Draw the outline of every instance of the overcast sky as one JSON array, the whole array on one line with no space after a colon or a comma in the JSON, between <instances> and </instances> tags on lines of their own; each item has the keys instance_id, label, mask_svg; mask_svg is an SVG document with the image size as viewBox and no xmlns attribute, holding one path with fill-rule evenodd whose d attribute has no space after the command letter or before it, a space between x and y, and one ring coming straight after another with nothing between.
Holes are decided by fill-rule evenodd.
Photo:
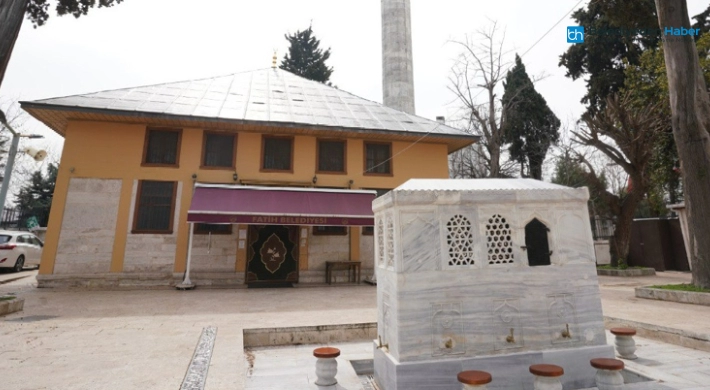
<instances>
[{"instance_id":1,"label":"overcast sky","mask_svg":"<svg viewBox=\"0 0 710 390\"><path fill-rule=\"evenodd\" d=\"M18 38L0 94L3 99L32 100L151 84L215 76L269 67L275 48L280 60L287 48L285 33L307 28L312 21L314 31L324 47L333 49L329 65L335 67L331 81L342 89L373 101L382 102L381 73L381 39L380 0L308 0L296 1L274 0L245 1L223 0L125 0L124 4L108 9L92 10L89 15L78 19L52 16L46 25L35 30L27 19ZM475 1L471 0L412 0L414 71L417 114L432 119L438 115L453 116L456 106L453 95L447 89L451 66L460 49L448 42L490 25L490 20L496 20L506 32L506 47L512 54L526 51L577 4L579 0L553 0L542 2L526 0ZM558 68L559 56L569 47L565 37L566 27L575 24L567 17L531 50L523 59L530 75L545 73L549 76L536 86L562 122L575 121L584 109L579 102L585 91L584 80L573 81L565 77L564 68ZM62 140L37 121L31 120L25 130L47 135L47 140L33 142L50 146L57 153ZM691 16L707 8L708 0L688 0ZM587 5L586 0L574 9Z\"/></svg>"}]
</instances>

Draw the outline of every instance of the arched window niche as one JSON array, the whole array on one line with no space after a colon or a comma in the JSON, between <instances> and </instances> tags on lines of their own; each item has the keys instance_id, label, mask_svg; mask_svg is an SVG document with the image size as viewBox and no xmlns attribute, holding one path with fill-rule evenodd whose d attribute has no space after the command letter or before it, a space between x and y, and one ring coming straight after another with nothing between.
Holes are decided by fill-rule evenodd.
<instances>
[{"instance_id":1,"label":"arched window niche","mask_svg":"<svg viewBox=\"0 0 710 390\"><path fill-rule=\"evenodd\" d=\"M546 225L536 218L535 218L525 226L525 243L529 266L546 266L551 264L551 253L549 247L548 235L549 229Z\"/></svg>"}]
</instances>

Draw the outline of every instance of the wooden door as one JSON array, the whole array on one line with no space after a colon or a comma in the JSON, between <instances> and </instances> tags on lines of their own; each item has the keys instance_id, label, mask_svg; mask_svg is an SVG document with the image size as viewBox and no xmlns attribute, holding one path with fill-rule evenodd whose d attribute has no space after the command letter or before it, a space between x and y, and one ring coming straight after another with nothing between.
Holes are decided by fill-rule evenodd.
<instances>
[{"instance_id":1,"label":"wooden door","mask_svg":"<svg viewBox=\"0 0 710 390\"><path fill-rule=\"evenodd\" d=\"M246 280L246 284L271 283L298 283L298 226L264 225L249 225L248 238Z\"/></svg>"}]
</instances>

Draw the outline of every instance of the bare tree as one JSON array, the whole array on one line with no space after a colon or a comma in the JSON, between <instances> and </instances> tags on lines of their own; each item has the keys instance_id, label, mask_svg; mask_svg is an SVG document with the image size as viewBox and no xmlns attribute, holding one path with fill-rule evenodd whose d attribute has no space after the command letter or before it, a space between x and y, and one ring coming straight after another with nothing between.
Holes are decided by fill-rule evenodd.
<instances>
[{"instance_id":1,"label":"bare tree","mask_svg":"<svg viewBox=\"0 0 710 390\"><path fill-rule=\"evenodd\" d=\"M629 177L628 190L615 193L607 188L607 184L588 160L579 154L578 156L587 169L586 179L591 192L597 193L615 219L615 231L610 243L610 250L612 265L625 264L628 256L631 226L636 208L644 197L650 185L650 162L653 156L653 147L664 129L664 119L661 108L661 102L649 105L639 109L632 105L632 96L628 94L622 96L614 95L607 98L605 109L595 115L585 114L582 119L586 126L572 132L576 138L576 142L582 145L593 147L602 153L623 170Z\"/></svg>"},{"instance_id":2,"label":"bare tree","mask_svg":"<svg viewBox=\"0 0 710 390\"><path fill-rule=\"evenodd\" d=\"M514 166L509 167L511 172L506 172L506 167L501 167L501 152L503 144L502 125L505 121L504 108L496 93L505 77L507 68L504 58L506 54L504 50L505 32L500 36L496 22L492 22L491 28L480 30L473 36L466 36L464 41L452 41L464 50L452 68L449 88L455 95L463 107L470 132L481 135L480 144L460 153L454 160L458 159L463 169L460 173L464 177L501 177L513 172ZM484 95L479 101L478 96L482 94ZM480 170L485 167L485 174Z\"/></svg>"},{"instance_id":3,"label":"bare tree","mask_svg":"<svg viewBox=\"0 0 710 390\"><path fill-rule=\"evenodd\" d=\"M11 55L20 30L27 6L29 0L3 0L0 6L0 84L2 84Z\"/></svg>"},{"instance_id":4,"label":"bare tree","mask_svg":"<svg viewBox=\"0 0 710 390\"><path fill-rule=\"evenodd\" d=\"M663 44L665 61L669 86L673 131L681 166L685 201L688 212L688 227L693 278L693 284L699 287L710 288L710 224L710 148L710 100L693 37L686 36L663 40ZM655 0L660 28L690 28L687 4L686 0Z\"/></svg>"}]
</instances>

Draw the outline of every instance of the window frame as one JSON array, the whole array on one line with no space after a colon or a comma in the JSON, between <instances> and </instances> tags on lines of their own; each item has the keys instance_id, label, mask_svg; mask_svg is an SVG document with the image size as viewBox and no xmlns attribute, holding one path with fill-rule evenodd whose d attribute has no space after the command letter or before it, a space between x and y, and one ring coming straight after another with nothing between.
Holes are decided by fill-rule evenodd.
<instances>
[{"instance_id":1,"label":"window frame","mask_svg":"<svg viewBox=\"0 0 710 390\"><path fill-rule=\"evenodd\" d=\"M316 174L323 174L346 175L347 173L347 140L343 139L336 139L320 138L316 138ZM320 160L321 142L341 143L343 146L343 156L342 154L343 162L343 171L330 171L320 170Z\"/></svg>"},{"instance_id":2,"label":"window frame","mask_svg":"<svg viewBox=\"0 0 710 390\"><path fill-rule=\"evenodd\" d=\"M392 177L394 169L393 158L393 147L392 142L365 141L364 141L363 146L363 175L368 176L375 176ZM367 161L367 145L385 145L389 147L389 159L388 163L389 167L389 173L382 173L372 172L368 170Z\"/></svg>"},{"instance_id":3,"label":"window frame","mask_svg":"<svg viewBox=\"0 0 710 390\"><path fill-rule=\"evenodd\" d=\"M172 235L174 231L174 226L176 202L178 183L177 181L144 180L139 180L138 183L134 206L133 218L131 234L161 234ZM141 195L143 183L147 181L150 182L156 182L173 183L173 190L171 202L169 226L167 230L150 230L138 229L137 225L141 202Z\"/></svg>"},{"instance_id":4,"label":"window frame","mask_svg":"<svg viewBox=\"0 0 710 390\"><path fill-rule=\"evenodd\" d=\"M262 137L261 147L260 166L260 172L264 172L269 173L269 172L278 173L294 173L295 145L295 137L291 136L267 135L263 134ZM267 139L286 139L290 141L291 145L290 165L290 169L286 170L282 169L278 169L264 168L265 162L265 145Z\"/></svg>"},{"instance_id":5,"label":"window frame","mask_svg":"<svg viewBox=\"0 0 710 390\"><path fill-rule=\"evenodd\" d=\"M312 229L312 234L315 236L347 236L348 234L348 226L339 226L325 225L323 226L313 226ZM324 228L322 227L329 228L343 228L343 232L321 232L317 231L317 228Z\"/></svg>"},{"instance_id":6,"label":"window frame","mask_svg":"<svg viewBox=\"0 0 710 390\"><path fill-rule=\"evenodd\" d=\"M183 129L179 128L157 127L152 127L148 126L145 131L144 146L141 164L142 167L158 167L175 168L179 168L180 159L181 151L181 147L182 135ZM172 132L177 133L176 157L174 164L155 163L151 163L145 162L148 156L150 136L151 131Z\"/></svg>"},{"instance_id":7,"label":"window frame","mask_svg":"<svg viewBox=\"0 0 710 390\"><path fill-rule=\"evenodd\" d=\"M213 235L232 235L233 233L233 224L219 224L199 223L195 223L194 229L193 230L193 234L198 235L207 235L211 233ZM205 226L203 225L225 225L229 227L228 232L221 231L219 232L212 232L200 228Z\"/></svg>"},{"instance_id":8,"label":"window frame","mask_svg":"<svg viewBox=\"0 0 710 390\"><path fill-rule=\"evenodd\" d=\"M238 133L233 133L210 130L204 130L202 138L202 151L200 163L200 169L219 170L227 170L232 171L236 169L237 148L238 144ZM232 165L228 167L226 166L219 166L205 165L205 159L207 152L206 148L207 144L207 139L209 135L232 136L234 137L234 140L232 152Z\"/></svg>"}]
</instances>

